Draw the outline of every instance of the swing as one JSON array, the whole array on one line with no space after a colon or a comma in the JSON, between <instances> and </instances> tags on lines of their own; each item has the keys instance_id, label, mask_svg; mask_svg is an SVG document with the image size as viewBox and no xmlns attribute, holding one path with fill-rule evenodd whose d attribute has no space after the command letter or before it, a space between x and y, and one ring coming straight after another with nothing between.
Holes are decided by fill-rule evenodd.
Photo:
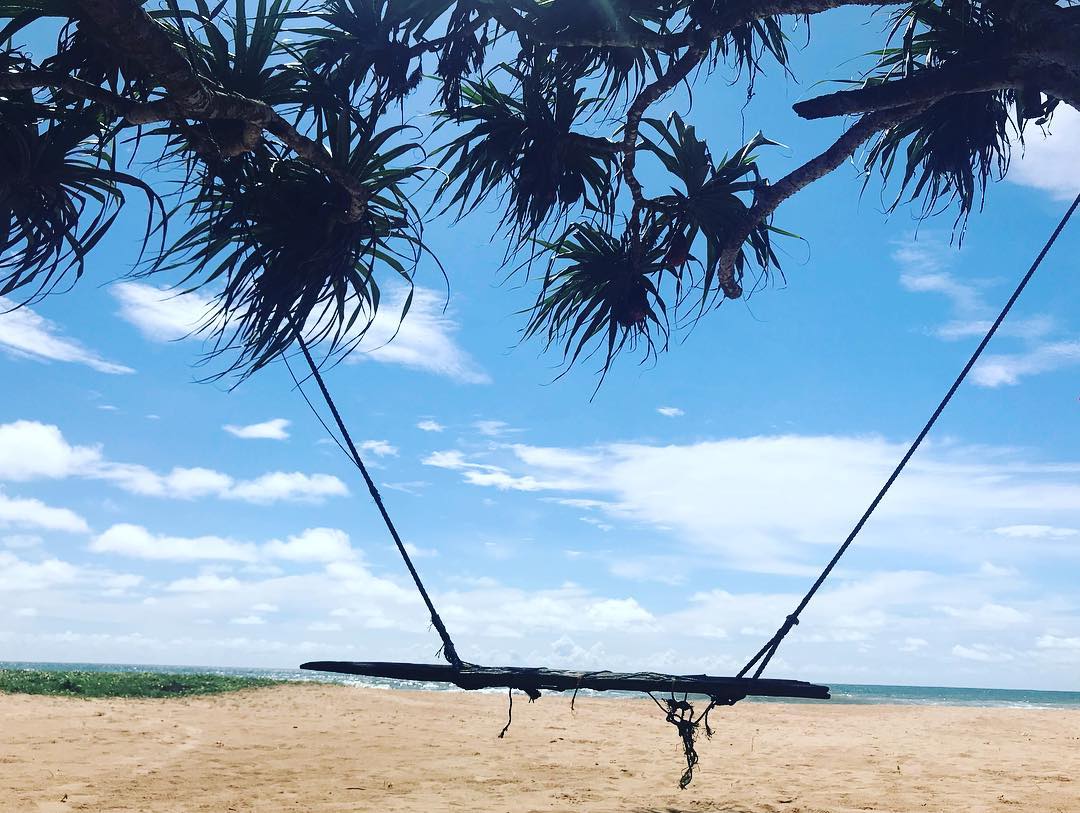
<instances>
[{"instance_id":1,"label":"swing","mask_svg":"<svg viewBox=\"0 0 1080 813\"><path fill-rule=\"evenodd\" d=\"M446 665L384 662L315 661L302 664L300 669L382 678L451 684L466 690L507 688L512 709L512 691L521 690L532 700L539 698L542 690L577 692L582 689L597 691L615 690L647 693L680 733L687 765L678 785L684 789L690 782L698 760L694 745L697 728L704 721L707 736L711 736L707 715L715 706L731 705L749 696L829 700L829 687L801 681L761 678L762 673L787 635L799 622L800 615L837 565L937 421L990 342L1080 204L1078 195L1020 282L950 388L842 544L792 613L785 618L778 630L735 676L675 675L646 672L632 673L567 671L542 668L478 666L462 660L399 535L299 330L294 326L296 340L346 445L341 447L360 472L440 636ZM687 698L692 694L710 698L706 710L697 716ZM662 704L654 694L668 694ZM510 724L509 720L499 736L503 736ZM292 377L303 394L296 375Z\"/></svg>"}]
</instances>

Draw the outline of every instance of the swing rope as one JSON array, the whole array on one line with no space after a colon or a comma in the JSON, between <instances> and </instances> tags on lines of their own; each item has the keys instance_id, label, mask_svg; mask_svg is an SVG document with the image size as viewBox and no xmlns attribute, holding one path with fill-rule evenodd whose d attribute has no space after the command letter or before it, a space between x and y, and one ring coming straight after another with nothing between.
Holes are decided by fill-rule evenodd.
<instances>
[{"instance_id":1,"label":"swing rope","mask_svg":"<svg viewBox=\"0 0 1080 813\"><path fill-rule=\"evenodd\" d=\"M713 735L707 717L715 706L732 704L748 695L828 698L828 687L760 678L764 671L809 604L855 540L940 417L989 344L1080 205L1078 194L951 386L847 537L801 600L770 639L733 678L663 675L648 673L572 673L545 669L485 668L463 662L416 569L326 385L297 324L288 316L295 337L346 446L342 445L312 405L285 356L285 363L309 407L363 476L366 485L429 612L431 621L442 641L442 653L451 666L445 667L417 664L322 662L305 663L302 668L375 676L389 676L412 680L423 679L451 682L463 688L502 687L509 689L510 705L507 723L499 737L504 735L512 719L512 692L515 687L536 698L542 689L577 691L584 686L601 690L616 689L647 692L665 714L665 719L679 730L687 765L679 784L685 788L691 780L698 760L694 742L699 725L704 723L706 736ZM686 692L706 693L710 700L703 712L696 715ZM671 698L660 704L652 691L669 684ZM683 693L682 701L674 698L677 686Z\"/></svg>"},{"instance_id":2,"label":"swing rope","mask_svg":"<svg viewBox=\"0 0 1080 813\"><path fill-rule=\"evenodd\" d=\"M1010 312L1080 204L1080 194L1078 194L983 338L924 426L837 551L791 614L787 616L775 634L739 672L736 677L742 678L753 668L753 679L759 678L785 638L799 622L799 617L821 587L856 538L933 427Z\"/></svg>"},{"instance_id":3,"label":"swing rope","mask_svg":"<svg viewBox=\"0 0 1080 813\"><path fill-rule=\"evenodd\" d=\"M448 632L414 565L410 556L384 504L381 496L349 432L314 360L300 329L290 315L289 320L292 330L313 377L316 382L348 449L348 457L360 472L388 530L429 612L431 620L442 642L442 654L454 670L460 670L464 665Z\"/></svg>"}]
</instances>

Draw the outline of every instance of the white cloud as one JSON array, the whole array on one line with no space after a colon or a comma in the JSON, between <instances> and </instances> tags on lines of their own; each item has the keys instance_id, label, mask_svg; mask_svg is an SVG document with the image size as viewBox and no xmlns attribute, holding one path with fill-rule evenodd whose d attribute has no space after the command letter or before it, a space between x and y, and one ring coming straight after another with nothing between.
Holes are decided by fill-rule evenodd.
<instances>
[{"instance_id":1,"label":"white cloud","mask_svg":"<svg viewBox=\"0 0 1080 813\"><path fill-rule=\"evenodd\" d=\"M979 575L995 579L1006 578L1013 578L1017 576L1018 572L1015 568L998 566L990 562L982 562L979 567Z\"/></svg>"},{"instance_id":2,"label":"white cloud","mask_svg":"<svg viewBox=\"0 0 1080 813\"><path fill-rule=\"evenodd\" d=\"M929 642L922 638L912 637L906 637L900 647L900 651L908 653L916 652L926 648Z\"/></svg>"},{"instance_id":3,"label":"white cloud","mask_svg":"<svg viewBox=\"0 0 1080 813\"><path fill-rule=\"evenodd\" d=\"M401 285L384 290L378 314L363 339L348 357L348 362L357 363L367 360L403 366L451 378L463 383L488 383L490 378L457 342L454 335L459 325L445 312L441 297L434 291L420 287L415 288L410 309L404 320L399 319L409 291ZM120 305L119 315L138 329L147 339L160 342L195 337L198 331L213 314L212 300L198 292L180 295L147 284L125 282L113 286L112 290Z\"/></svg>"},{"instance_id":4,"label":"white cloud","mask_svg":"<svg viewBox=\"0 0 1080 813\"><path fill-rule=\"evenodd\" d=\"M0 349L12 356L40 361L57 361L81 364L106 374L129 374L135 372L132 368L109 361L72 339L63 336L60 328L28 307L16 307L16 302L0 296Z\"/></svg>"},{"instance_id":5,"label":"white cloud","mask_svg":"<svg viewBox=\"0 0 1080 813\"><path fill-rule=\"evenodd\" d=\"M983 282L963 282L943 269L954 254L941 241L932 237L919 244L912 243L897 250L892 256L904 270L900 278L901 286L914 293L940 293L950 300L954 314L953 318L931 330L931 334L945 341L980 338L991 328L997 308L987 305L982 293ZM1022 340L1022 348L1019 352L984 355L971 372L970 380L977 385L990 388L1018 384L1023 377L1049 372L1070 365L1080 363L1080 340L1055 340L1051 337L1058 329L1054 319L1042 313L1026 318L1012 318L1004 322L997 334L1001 338L1010 337Z\"/></svg>"},{"instance_id":6,"label":"white cloud","mask_svg":"<svg viewBox=\"0 0 1080 813\"><path fill-rule=\"evenodd\" d=\"M1010 661L1014 658L1013 654L985 644L974 644L970 646L956 645L950 650L955 657L985 663L997 663Z\"/></svg>"},{"instance_id":7,"label":"white cloud","mask_svg":"<svg viewBox=\"0 0 1080 813\"><path fill-rule=\"evenodd\" d=\"M1056 200L1071 200L1080 190L1080 112L1062 103L1056 110L1048 130L1049 134L1046 138L1034 127L1028 128L1024 149L1015 148L1011 165L1007 177L1009 181L1048 192Z\"/></svg>"},{"instance_id":8,"label":"white cloud","mask_svg":"<svg viewBox=\"0 0 1080 813\"><path fill-rule=\"evenodd\" d=\"M241 587L241 583L235 577L222 577L214 573L208 572L195 577L179 579L170 583L165 589L170 592L193 593L211 593L233 591Z\"/></svg>"},{"instance_id":9,"label":"white cloud","mask_svg":"<svg viewBox=\"0 0 1080 813\"><path fill-rule=\"evenodd\" d=\"M1036 642L1036 646L1042 649L1080 650L1080 637L1061 637L1047 634L1039 637Z\"/></svg>"},{"instance_id":10,"label":"white cloud","mask_svg":"<svg viewBox=\"0 0 1080 813\"><path fill-rule=\"evenodd\" d=\"M104 463L95 468L90 476L111 481L125 490L141 495L183 499L192 499L208 496L261 504L279 501L318 502L328 497L348 495L347 486L335 476L320 474L310 475L298 472L271 472L250 480L235 480L228 475L214 470L201 468L175 468L166 474L159 474L141 465Z\"/></svg>"},{"instance_id":11,"label":"white cloud","mask_svg":"<svg viewBox=\"0 0 1080 813\"><path fill-rule=\"evenodd\" d=\"M981 296L975 286L958 281L952 274L940 271L907 271L900 276L901 286L912 293L937 293L947 297L959 311L969 313L979 312L984 308ZM904 249L893 253L895 257L907 262L911 261L912 249Z\"/></svg>"},{"instance_id":12,"label":"white cloud","mask_svg":"<svg viewBox=\"0 0 1080 813\"><path fill-rule=\"evenodd\" d=\"M87 476L112 482L121 488L134 494L181 499L192 499L213 495L224 495L233 485L233 478L215 470L198 467L192 468L176 467L166 474L159 474L142 465L102 462L87 471Z\"/></svg>"},{"instance_id":13,"label":"white cloud","mask_svg":"<svg viewBox=\"0 0 1080 813\"><path fill-rule=\"evenodd\" d=\"M349 492L345 484L335 476L320 474L309 475L297 472L272 472L251 480L238 482L222 496L226 498L256 503L268 503L278 501L320 502L327 497L340 496L347 496Z\"/></svg>"},{"instance_id":14,"label":"white cloud","mask_svg":"<svg viewBox=\"0 0 1080 813\"><path fill-rule=\"evenodd\" d=\"M0 543L10 549L23 549L40 546L44 540L39 536L31 534L8 534L0 538Z\"/></svg>"},{"instance_id":15,"label":"white cloud","mask_svg":"<svg viewBox=\"0 0 1080 813\"><path fill-rule=\"evenodd\" d=\"M431 558L436 557L439 555L437 550L433 548L422 548L412 543L406 542L405 545L406 550L412 558Z\"/></svg>"},{"instance_id":16,"label":"white cloud","mask_svg":"<svg viewBox=\"0 0 1080 813\"><path fill-rule=\"evenodd\" d=\"M1012 607L993 603L985 603L978 607L960 607L944 606L940 609L945 615L969 622L974 626L996 628L1006 625L1022 624L1031 620L1029 615Z\"/></svg>"},{"instance_id":17,"label":"white cloud","mask_svg":"<svg viewBox=\"0 0 1080 813\"><path fill-rule=\"evenodd\" d=\"M1045 525L1013 525L993 529L995 533L1006 537L1035 539L1050 538L1065 538L1080 534L1080 530L1072 528L1063 528Z\"/></svg>"},{"instance_id":18,"label":"white cloud","mask_svg":"<svg viewBox=\"0 0 1080 813\"><path fill-rule=\"evenodd\" d=\"M122 523L112 526L91 541L90 550L97 553L107 553L142 559L178 561L213 560L254 561L258 553L254 545L215 536L181 537L153 534L145 528L137 525Z\"/></svg>"},{"instance_id":19,"label":"white cloud","mask_svg":"<svg viewBox=\"0 0 1080 813\"><path fill-rule=\"evenodd\" d=\"M231 619L229 623L236 625L262 625L266 623L265 619L257 615L246 615L248 616L235 617Z\"/></svg>"},{"instance_id":20,"label":"white cloud","mask_svg":"<svg viewBox=\"0 0 1080 813\"><path fill-rule=\"evenodd\" d=\"M418 422L415 426L419 429L426 432L432 432L436 433L444 431L446 427L434 420L426 419Z\"/></svg>"},{"instance_id":21,"label":"white cloud","mask_svg":"<svg viewBox=\"0 0 1080 813\"><path fill-rule=\"evenodd\" d=\"M266 544L264 549L267 555L275 558L296 561L319 562L333 562L351 559L354 555L348 534L339 529L329 528L311 528L288 538L284 541L274 540Z\"/></svg>"},{"instance_id":22,"label":"white cloud","mask_svg":"<svg viewBox=\"0 0 1080 813\"><path fill-rule=\"evenodd\" d=\"M458 324L444 312L442 297L430 289L418 287L414 289L411 307L403 322L398 320L408 294L404 288L392 288L385 294L376 318L356 351L349 355L347 360L354 363L366 360L400 365L451 378L459 382L472 384L489 383L491 378L455 340L454 335L458 330Z\"/></svg>"},{"instance_id":23,"label":"white cloud","mask_svg":"<svg viewBox=\"0 0 1080 813\"><path fill-rule=\"evenodd\" d=\"M466 459L464 453L458 450L445 450L443 451L436 451L423 458L422 463L425 465L453 470L478 465L469 463Z\"/></svg>"},{"instance_id":24,"label":"white cloud","mask_svg":"<svg viewBox=\"0 0 1080 813\"><path fill-rule=\"evenodd\" d=\"M632 598L624 599L608 599L597 601L587 607L588 618L600 628L647 624L654 621L655 617Z\"/></svg>"},{"instance_id":25,"label":"white cloud","mask_svg":"<svg viewBox=\"0 0 1080 813\"><path fill-rule=\"evenodd\" d=\"M623 442L582 449L512 445L469 456L458 450L433 453L424 463L457 472L472 485L527 492L553 492L576 508L582 500L611 519L650 526L676 538L708 549L729 567L798 575L812 573L844 535L901 455L905 446L873 437L793 436L754 437L662 446ZM929 557L963 558L976 566L990 556L1007 560L1032 555L1033 546L1020 548L992 530L1046 517L1064 525L1080 522L1080 490L1075 475L1080 467L1076 462L1038 464L1023 460L1013 451L950 445L924 447L879 509L859 545L887 546Z\"/></svg>"},{"instance_id":26,"label":"white cloud","mask_svg":"<svg viewBox=\"0 0 1080 813\"><path fill-rule=\"evenodd\" d=\"M0 480L23 481L48 478L56 479L74 476L107 481L134 494L179 499L192 499L209 496L261 504L279 501L318 502L330 497L348 495L347 486L334 475L293 472L271 472L249 480L236 480L223 472L201 467L175 467L164 475L142 465L104 460L99 446L73 446L66 441L58 426L23 420L0 425Z\"/></svg>"},{"instance_id":27,"label":"white cloud","mask_svg":"<svg viewBox=\"0 0 1080 813\"><path fill-rule=\"evenodd\" d=\"M655 409L658 413L666 417L680 417L686 414L684 410L678 407L670 406L662 406Z\"/></svg>"},{"instance_id":28,"label":"white cloud","mask_svg":"<svg viewBox=\"0 0 1080 813\"><path fill-rule=\"evenodd\" d=\"M1033 375L1052 371L1063 367L1080 363L1080 341L1059 341L1041 344L1023 352L1011 354L994 354L986 356L979 362L972 372L973 381L981 386L992 387L1018 384L1021 378Z\"/></svg>"},{"instance_id":29,"label":"white cloud","mask_svg":"<svg viewBox=\"0 0 1080 813\"><path fill-rule=\"evenodd\" d=\"M78 568L66 562L54 558L50 558L37 562L25 561L8 552L0 551L0 592L11 591L29 592L43 590L75 582L79 576Z\"/></svg>"},{"instance_id":30,"label":"white cloud","mask_svg":"<svg viewBox=\"0 0 1080 813\"><path fill-rule=\"evenodd\" d=\"M212 307L210 299L198 293L179 294L144 283L122 282L112 286L110 290L120 305L119 316L134 326L148 339L160 342L180 340L191 336L210 316Z\"/></svg>"},{"instance_id":31,"label":"white cloud","mask_svg":"<svg viewBox=\"0 0 1080 813\"><path fill-rule=\"evenodd\" d=\"M264 422L247 425L239 425L227 424L222 428L227 432L238 438L247 439L263 439L284 440L290 438L287 429L290 424L289 420L281 418L276 418Z\"/></svg>"},{"instance_id":32,"label":"white cloud","mask_svg":"<svg viewBox=\"0 0 1080 813\"><path fill-rule=\"evenodd\" d=\"M69 509L49 506L36 499L9 497L0 490L0 528L26 528L77 533L89 532L89 527L85 519ZM20 539L18 536L4 539Z\"/></svg>"},{"instance_id":33,"label":"white cloud","mask_svg":"<svg viewBox=\"0 0 1080 813\"><path fill-rule=\"evenodd\" d=\"M1051 317L1044 315L1037 315L1026 319L1011 318L1002 325L997 335L1014 337L1029 340L1041 339L1056 330L1056 324ZM972 320L953 320L934 329L933 333L936 337L948 341L972 338L982 338L989 330L992 325L992 319L974 319Z\"/></svg>"},{"instance_id":34,"label":"white cloud","mask_svg":"<svg viewBox=\"0 0 1080 813\"><path fill-rule=\"evenodd\" d=\"M32 421L18 420L11 423L0 424L0 480L21 481L45 478L54 479L68 477L81 471L100 460L101 455L99 447L72 446L67 443L58 427Z\"/></svg>"},{"instance_id":35,"label":"white cloud","mask_svg":"<svg viewBox=\"0 0 1080 813\"><path fill-rule=\"evenodd\" d=\"M382 486L387 489L398 491L415 496L420 496L425 488L431 484L426 481L418 480L413 481L395 482L383 482Z\"/></svg>"},{"instance_id":36,"label":"white cloud","mask_svg":"<svg viewBox=\"0 0 1080 813\"><path fill-rule=\"evenodd\" d=\"M489 437L498 437L518 430L510 426L507 422L499 420L478 420L473 423L473 427L482 435Z\"/></svg>"},{"instance_id":37,"label":"white cloud","mask_svg":"<svg viewBox=\"0 0 1080 813\"><path fill-rule=\"evenodd\" d=\"M359 444L359 449L370 452L380 457L387 456L397 456L400 451L386 440L365 440Z\"/></svg>"}]
</instances>

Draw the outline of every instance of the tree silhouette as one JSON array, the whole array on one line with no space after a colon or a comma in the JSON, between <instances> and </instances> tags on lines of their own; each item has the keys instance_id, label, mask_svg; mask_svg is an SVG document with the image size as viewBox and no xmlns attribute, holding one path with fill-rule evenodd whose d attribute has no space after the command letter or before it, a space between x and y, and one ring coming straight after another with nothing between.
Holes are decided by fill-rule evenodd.
<instances>
[{"instance_id":1,"label":"tree silhouette","mask_svg":"<svg viewBox=\"0 0 1080 813\"><path fill-rule=\"evenodd\" d=\"M178 273L181 291L206 286L216 298L205 325L232 372L247 376L293 347L301 335L331 356L349 352L371 324L388 278L411 282L426 249L422 226L433 217L461 217L497 198L511 266L543 269L539 295L524 330L561 350L567 363L598 353L605 373L619 351L638 348L647 356L665 348L673 314L699 317L778 271L774 213L788 199L858 154L866 173L898 178L893 205L916 199L925 215L953 206L960 230L990 183L1007 172L1011 146L1032 120L1045 125L1059 102L1080 107L1080 7L1046 0L331 0L319 5L260 0L253 10L242 0L142 3L137 0L0 0L0 295L24 304L76 279L132 194L151 202L138 274ZM851 86L794 104L801 118L852 117L837 141L781 178L765 178L755 156L775 144L760 135L724 154L713 150L687 120L649 116L653 106L683 83L707 83L716 67L730 65L751 85L766 66L788 70L791 24L842 6L862 6L886 22L872 68ZM399 105L411 93L427 94L437 111L421 128L402 124ZM671 177L659 194L639 181L637 163L647 156ZM117 167L118 144L133 147L142 170ZM29 41L46 36L55 43L45 58L32 58ZM435 205L421 209L414 201L425 182Z\"/></svg>"}]
</instances>

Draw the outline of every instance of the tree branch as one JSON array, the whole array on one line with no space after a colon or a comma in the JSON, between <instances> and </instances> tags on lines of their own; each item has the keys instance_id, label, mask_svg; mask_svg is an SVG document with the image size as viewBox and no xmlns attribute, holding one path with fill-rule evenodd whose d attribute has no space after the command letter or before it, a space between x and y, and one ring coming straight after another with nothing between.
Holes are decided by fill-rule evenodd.
<instances>
[{"instance_id":1,"label":"tree branch","mask_svg":"<svg viewBox=\"0 0 1080 813\"><path fill-rule=\"evenodd\" d=\"M687 77L708 53L706 48L695 47L689 49L669 67L668 71L651 84L645 87L636 97L627 111L621 148L622 157L622 171L636 207L643 205L642 187L635 174L636 150L641 118L649 106Z\"/></svg>"},{"instance_id":2,"label":"tree branch","mask_svg":"<svg viewBox=\"0 0 1080 813\"><path fill-rule=\"evenodd\" d=\"M961 65L947 65L940 68L922 70L910 78L895 80L847 91L840 91L796 103L793 108L800 117L812 119L890 109L918 103L932 103L954 95L1026 87L1037 89L1062 99L1074 107L1080 106L1080 77L1063 68L1043 62L1005 58L993 60L982 60Z\"/></svg>"},{"instance_id":3,"label":"tree branch","mask_svg":"<svg viewBox=\"0 0 1080 813\"><path fill-rule=\"evenodd\" d=\"M111 43L121 43L126 55L139 65L147 75L162 85L169 95L168 99L119 111L132 124L188 118L199 120L218 119L234 119L258 126L270 133L301 157L340 185L349 193L351 200L346 216L351 220L360 219L366 207L367 192L352 176L340 169L323 146L303 135L265 102L209 89L165 30L148 15L137 0L76 0L77 4L96 26L109 34Z\"/></svg>"},{"instance_id":4,"label":"tree branch","mask_svg":"<svg viewBox=\"0 0 1080 813\"><path fill-rule=\"evenodd\" d=\"M75 0L76 7L101 30L108 33L110 45L140 66L148 76L161 83L175 102L194 116L209 106L212 94L198 76L184 54L175 46L166 30L152 19L137 0Z\"/></svg>"},{"instance_id":5,"label":"tree branch","mask_svg":"<svg viewBox=\"0 0 1080 813\"><path fill-rule=\"evenodd\" d=\"M768 186L758 193L741 226L732 233L721 255L719 283L726 296L733 299L742 295L742 288L735 276L735 265L744 243L758 225L769 218L782 203L815 181L829 174L852 156L857 149L874 135L922 111L925 106L915 105L865 115L849 128L827 149L789 173L774 184Z\"/></svg>"},{"instance_id":6,"label":"tree branch","mask_svg":"<svg viewBox=\"0 0 1080 813\"><path fill-rule=\"evenodd\" d=\"M97 85L66 75L35 68L14 73L0 74L0 91L28 90L49 87L64 91L74 96L98 104L120 117L140 106L134 102Z\"/></svg>"}]
</instances>

